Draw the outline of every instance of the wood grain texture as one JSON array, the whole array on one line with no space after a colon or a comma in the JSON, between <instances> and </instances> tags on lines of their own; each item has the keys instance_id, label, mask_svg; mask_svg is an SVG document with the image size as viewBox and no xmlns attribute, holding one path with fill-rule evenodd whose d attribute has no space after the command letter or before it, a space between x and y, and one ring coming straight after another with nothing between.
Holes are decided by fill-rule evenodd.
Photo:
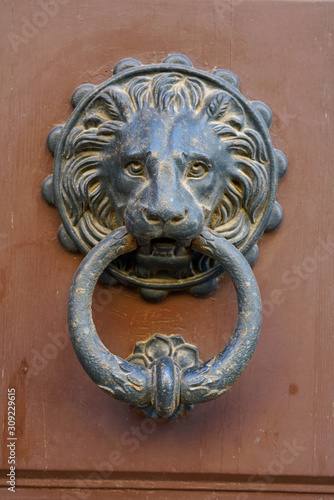
<instances>
[{"instance_id":1,"label":"wood grain texture","mask_svg":"<svg viewBox=\"0 0 334 500\"><path fill-rule=\"evenodd\" d=\"M0 341L2 357L2 458L3 478L6 473L6 398L8 386L17 388L17 467L31 487L42 485L42 473L49 473L61 484L63 472L74 481L82 472L86 487L98 487L88 476L93 472L105 481L117 473L129 478L139 473L154 491L154 473L160 478L169 473L175 483L183 473L189 483L208 474L216 474L207 487L213 491L197 498L216 499L214 481L238 482L242 476L247 491L255 480L270 492L273 483L299 483L302 491L308 491L308 483L325 485L327 493L333 492L334 455L333 396L333 258L334 252L333 207L333 30L334 4L330 2L178 0L107 0L59 2L57 13L28 37L27 27L41 10L40 1L2 1L1 30L1 108L4 124L0 137L2 156L0 173L3 190L1 199L0 264L2 327ZM254 269L264 304L262 336L250 366L228 394L218 400L201 406L173 422L151 422L133 409L105 396L83 371L69 342L66 324L68 289L81 257L66 253L57 242L59 218L54 208L48 207L39 193L42 180L52 172L52 159L44 144L50 128L65 121L71 112L70 99L73 90L82 83L98 84L111 76L113 66L124 57L133 57L145 63L158 62L173 51L186 54L196 67L211 71L216 67L228 68L239 77L242 92L248 99L262 100L273 110L272 138L275 146L287 155L290 170L280 186L278 199L284 210L284 222L277 233L265 236L260 244L260 258ZM173 294L160 304L148 304L132 289L97 287L93 309L97 328L107 347L119 356L129 356L134 343L156 333L181 334L187 342L198 345L202 360L216 354L232 333L236 318L236 302L232 283L223 278L215 295L201 300L185 294ZM298 498L298 494L275 494L269 498ZM135 498L161 498L148 491ZM18 44L13 42L13 33L26 39ZM133 498L122 491L112 498ZM94 492L94 498L106 498L104 492ZM44 498L62 498L55 492ZM234 492L221 498L238 498ZM34 498L49 494L39 490Z\"/></svg>"},{"instance_id":2,"label":"wood grain texture","mask_svg":"<svg viewBox=\"0 0 334 500\"><path fill-rule=\"evenodd\" d=\"M250 492L246 492L236 493L237 492L223 493L218 491L194 492L185 492L181 490L167 491L169 490L155 490L151 491L147 490L142 491L124 490L101 490L95 489L93 495L94 500L173 500L177 499L188 500L255 500L259 499L264 500L332 500L334 496L321 494L321 496L313 494L286 494ZM64 500L87 499L90 492L83 489L58 489L56 490L43 488L38 490L23 489L17 492L15 498L19 500ZM4 492L3 500L9 500L11 497Z\"/></svg>"}]
</instances>

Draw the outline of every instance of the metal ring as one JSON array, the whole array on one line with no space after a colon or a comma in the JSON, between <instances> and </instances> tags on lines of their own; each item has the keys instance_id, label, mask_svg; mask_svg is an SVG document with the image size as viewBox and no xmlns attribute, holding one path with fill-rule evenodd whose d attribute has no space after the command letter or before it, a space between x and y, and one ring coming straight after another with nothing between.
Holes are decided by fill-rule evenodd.
<instances>
[{"instance_id":1,"label":"metal ring","mask_svg":"<svg viewBox=\"0 0 334 500\"><path fill-rule=\"evenodd\" d=\"M162 357L155 361L149 368L129 362L111 353L100 340L93 323L91 306L93 292L98 278L108 264L122 254L137 249L136 239L127 233L126 228L119 228L111 233L89 252L79 267L72 282L69 298L69 329L73 345L78 358L86 372L99 387L112 396L137 407L154 406L159 417L171 417L178 413L182 407L205 402L216 398L228 390L245 369L253 354L259 337L262 317L260 292L251 268L241 253L222 236L209 229L204 229L200 236L191 241L193 249L211 256L224 268L231 278L236 289L238 304L238 318L235 331L222 351L208 361L182 371L176 362L167 357Z\"/></svg>"}]
</instances>

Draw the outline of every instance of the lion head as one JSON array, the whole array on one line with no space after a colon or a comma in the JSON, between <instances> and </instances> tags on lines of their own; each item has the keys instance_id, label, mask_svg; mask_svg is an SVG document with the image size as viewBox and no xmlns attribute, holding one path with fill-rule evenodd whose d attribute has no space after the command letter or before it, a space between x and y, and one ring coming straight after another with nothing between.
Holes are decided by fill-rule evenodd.
<instances>
[{"instance_id":1,"label":"lion head","mask_svg":"<svg viewBox=\"0 0 334 500\"><path fill-rule=\"evenodd\" d=\"M222 90L206 89L199 79L174 72L158 74L152 77L136 77L122 87L110 86L97 96L86 112L84 121L72 130L68 137L65 154L66 164L62 179L62 196L72 223L89 246L93 246L112 230L123 225L137 238L140 246L139 255L144 255L146 246L153 240L156 244L148 253L166 261L169 257L161 251L161 245L178 248L186 248L205 225L222 234L239 248L245 240L264 203L268 187L267 154L260 134L246 124L244 109L231 94ZM187 252L182 251L179 257L184 257Z\"/></svg>"}]
</instances>

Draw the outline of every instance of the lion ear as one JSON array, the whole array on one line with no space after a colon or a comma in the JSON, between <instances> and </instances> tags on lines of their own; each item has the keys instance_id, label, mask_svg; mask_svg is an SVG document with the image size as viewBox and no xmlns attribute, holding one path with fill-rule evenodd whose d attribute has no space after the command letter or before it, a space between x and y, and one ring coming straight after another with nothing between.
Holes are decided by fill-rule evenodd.
<instances>
[{"instance_id":1,"label":"lion ear","mask_svg":"<svg viewBox=\"0 0 334 500\"><path fill-rule=\"evenodd\" d=\"M241 107L232 96L224 92L221 92L209 97L205 107L205 111L208 117L208 121L215 121L217 122L222 121L229 124L237 129L240 129L244 122L244 113Z\"/></svg>"},{"instance_id":2,"label":"lion ear","mask_svg":"<svg viewBox=\"0 0 334 500\"><path fill-rule=\"evenodd\" d=\"M115 120L126 122L133 113L133 108L131 102L129 98L125 93L118 91L114 89L110 89L105 92L101 96L106 107L109 115Z\"/></svg>"}]
</instances>

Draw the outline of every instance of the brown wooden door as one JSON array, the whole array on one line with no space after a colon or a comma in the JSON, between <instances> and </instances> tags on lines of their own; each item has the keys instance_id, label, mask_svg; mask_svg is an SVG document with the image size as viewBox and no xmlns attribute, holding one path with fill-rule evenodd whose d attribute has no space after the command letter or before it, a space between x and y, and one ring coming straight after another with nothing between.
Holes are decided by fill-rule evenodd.
<instances>
[{"instance_id":1,"label":"brown wooden door","mask_svg":"<svg viewBox=\"0 0 334 500\"><path fill-rule=\"evenodd\" d=\"M1 1L2 91L2 119L1 141L2 211L0 232L2 331L1 335L3 423L1 499L13 498L8 488L9 456L7 420L8 389L16 388L16 498L21 499L206 499L243 500L260 498L320 500L334 498L333 325L333 266L334 240L332 207L333 191L333 32L334 6L333 2L213 0L84 0ZM210 71L216 66L231 70L239 77L242 93L249 99L265 101L275 113L271 134L275 146L286 154L290 171L280 185L278 198L284 209L284 221L279 231L260 241L260 257L254 268L263 299L264 317L260 342L248 369L225 396L169 422L157 422L102 393L84 373L69 342L66 324L68 288L82 257L66 253L58 243L59 216L40 196L41 181L52 171L52 159L45 144L48 131L57 123L65 123L71 111L70 96L77 86L86 82L98 84L110 77L115 63L129 56L146 63L160 62L168 53L182 53L190 57L196 67ZM231 281L221 278L217 291L210 298L197 299L187 294L172 294L162 303L152 304L143 301L136 291L124 287L109 289L98 284L94 301L95 322L102 339L111 351L126 358L135 343L157 333L180 334L199 347L202 360L215 355L230 336L236 320L236 299Z\"/></svg>"}]
</instances>

